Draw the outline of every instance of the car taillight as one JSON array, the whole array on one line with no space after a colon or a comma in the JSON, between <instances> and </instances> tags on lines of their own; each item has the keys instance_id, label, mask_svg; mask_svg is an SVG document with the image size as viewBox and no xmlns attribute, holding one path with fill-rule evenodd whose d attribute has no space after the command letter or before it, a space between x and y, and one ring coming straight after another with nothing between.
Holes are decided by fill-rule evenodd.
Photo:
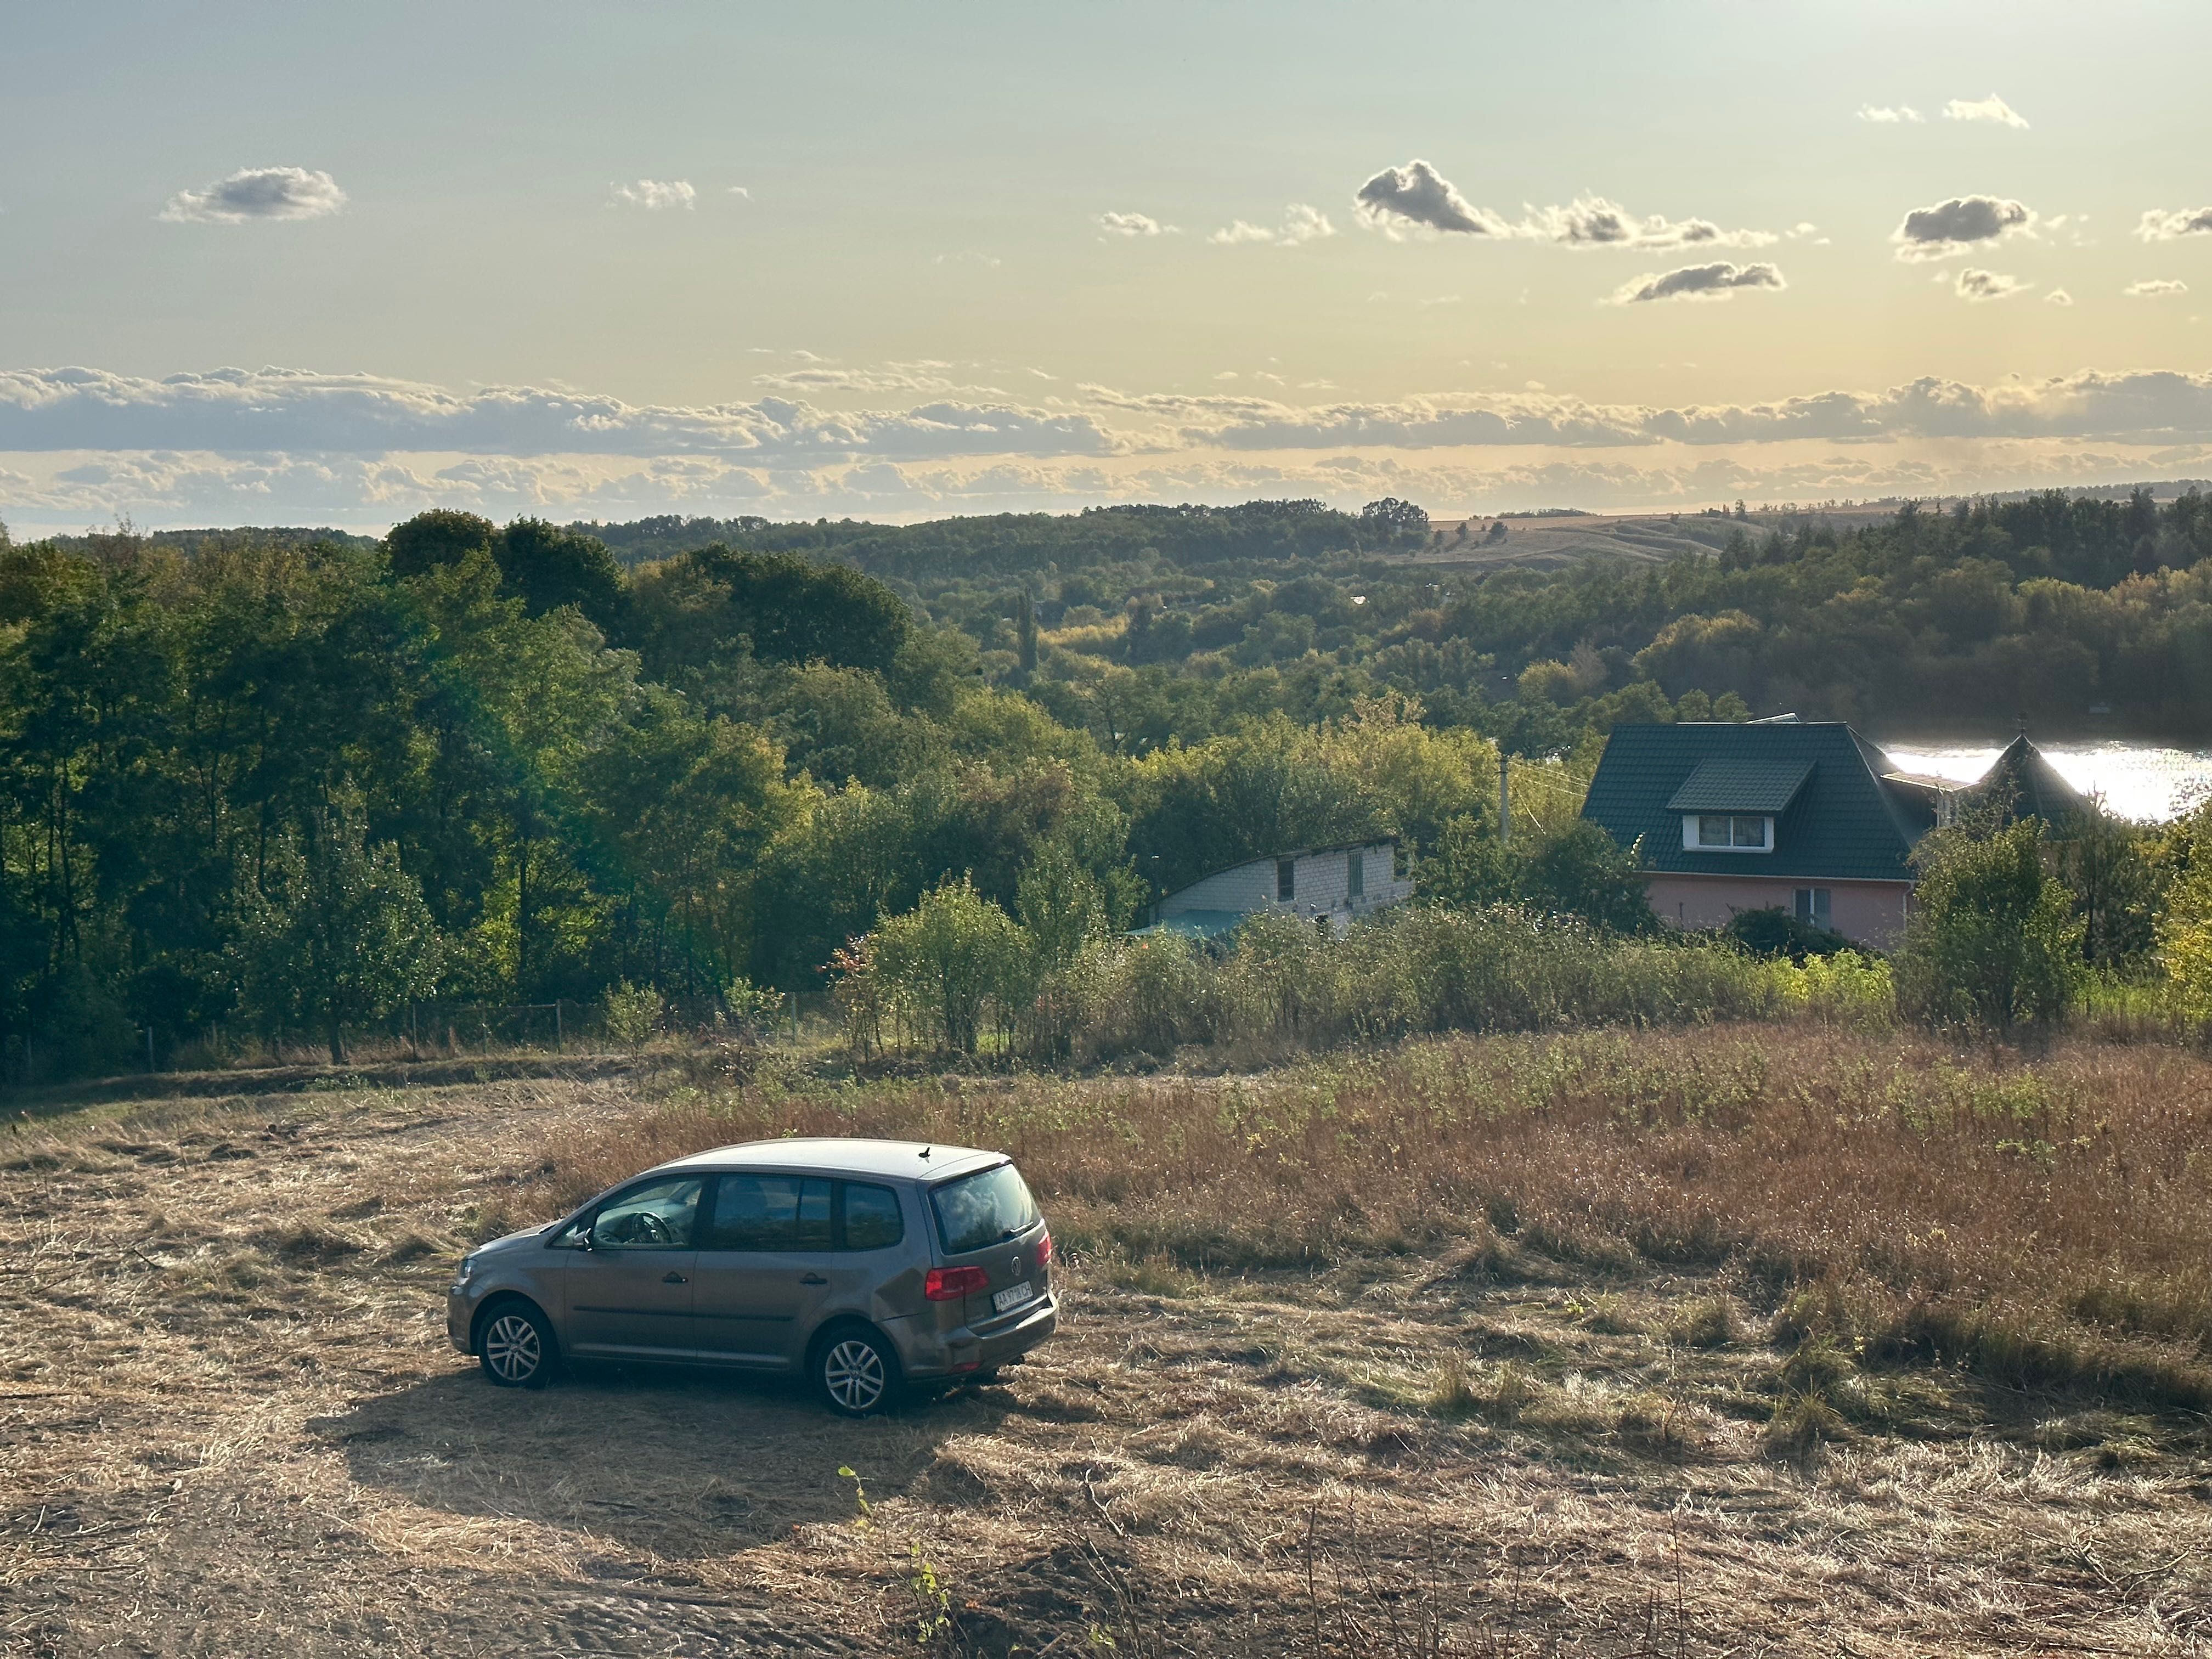
<instances>
[{"instance_id":1,"label":"car taillight","mask_svg":"<svg viewBox=\"0 0 2212 1659\"><path fill-rule=\"evenodd\" d=\"M1041 1239L1037 1247L1036 1261L1039 1269L1048 1267L1053 1258L1054 1245L1051 1237L1048 1231Z\"/></svg>"},{"instance_id":2,"label":"car taillight","mask_svg":"<svg viewBox=\"0 0 2212 1659\"><path fill-rule=\"evenodd\" d=\"M947 1268L933 1268L928 1271L925 1283L925 1295L927 1299L940 1301L957 1299L988 1288L989 1281L987 1271L980 1267L957 1267Z\"/></svg>"}]
</instances>

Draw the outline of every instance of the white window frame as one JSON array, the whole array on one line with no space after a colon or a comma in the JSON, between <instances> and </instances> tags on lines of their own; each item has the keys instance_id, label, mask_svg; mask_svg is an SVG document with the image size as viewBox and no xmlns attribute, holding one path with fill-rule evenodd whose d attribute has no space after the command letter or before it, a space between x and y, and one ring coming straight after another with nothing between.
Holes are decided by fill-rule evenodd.
<instances>
[{"instance_id":1,"label":"white window frame","mask_svg":"<svg viewBox=\"0 0 2212 1659\"><path fill-rule=\"evenodd\" d=\"M1685 813L1682 817L1684 850L1690 852L1758 854L1770 854L1775 849L1774 819L1771 815L1711 813ZM1701 820L1721 819L1729 824L1729 842L1726 844L1718 844L1701 839ZM1755 845L1741 843L1742 827L1754 822L1759 826L1760 842Z\"/></svg>"}]
</instances>

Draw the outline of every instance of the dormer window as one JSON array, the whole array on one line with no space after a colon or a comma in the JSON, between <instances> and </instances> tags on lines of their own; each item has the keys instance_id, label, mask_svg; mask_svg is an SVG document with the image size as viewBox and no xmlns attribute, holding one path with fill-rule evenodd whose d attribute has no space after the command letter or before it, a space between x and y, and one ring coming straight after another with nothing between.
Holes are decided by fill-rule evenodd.
<instances>
[{"instance_id":1,"label":"dormer window","mask_svg":"<svg viewBox=\"0 0 2212 1659\"><path fill-rule=\"evenodd\" d=\"M1685 850L1770 853L1773 847L1773 818L1770 816L1705 813L1683 815Z\"/></svg>"}]
</instances>

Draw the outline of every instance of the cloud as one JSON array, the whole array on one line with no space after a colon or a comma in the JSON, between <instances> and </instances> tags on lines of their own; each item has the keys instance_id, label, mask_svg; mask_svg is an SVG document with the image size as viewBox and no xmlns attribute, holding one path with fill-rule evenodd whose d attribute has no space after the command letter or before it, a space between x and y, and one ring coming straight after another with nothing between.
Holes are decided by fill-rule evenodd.
<instances>
[{"instance_id":1,"label":"cloud","mask_svg":"<svg viewBox=\"0 0 2212 1659\"><path fill-rule=\"evenodd\" d=\"M2153 298L2179 295L2189 292L2186 283L2172 279L2142 279L2121 289L2124 297Z\"/></svg>"},{"instance_id":2,"label":"cloud","mask_svg":"<svg viewBox=\"0 0 2212 1659\"><path fill-rule=\"evenodd\" d=\"M1324 214L1310 204L1294 203L1287 205L1282 226L1272 228L1237 219L1231 226L1213 232L1206 240L1212 244L1224 246L1255 244L1294 246L1336 235L1336 229Z\"/></svg>"},{"instance_id":3,"label":"cloud","mask_svg":"<svg viewBox=\"0 0 2212 1659\"><path fill-rule=\"evenodd\" d=\"M1428 161L1416 158L1402 167L1387 167L1367 179L1354 194L1354 211L1361 223L1394 234L1408 225L1437 232L1503 237L1513 234L1504 219L1486 209L1474 208Z\"/></svg>"},{"instance_id":4,"label":"cloud","mask_svg":"<svg viewBox=\"0 0 2212 1659\"><path fill-rule=\"evenodd\" d=\"M1699 447L1812 440L1832 443L1860 443L1905 439L2058 439L2164 443L2212 441L2212 372L2082 370L2073 375L1985 386L1931 377L1875 392L1832 390L1765 404L1678 406L1597 404L1559 395L1480 394L1300 407L1254 397L1130 394L1089 384L1081 388L1100 408L1175 422L1184 443L1241 450L1373 447L1410 449L1534 446L1581 448L1680 444Z\"/></svg>"},{"instance_id":5,"label":"cloud","mask_svg":"<svg viewBox=\"0 0 2212 1659\"><path fill-rule=\"evenodd\" d=\"M824 457L874 455L897 459L994 454L1106 454L1123 445L1087 413L940 396L897 411L830 413L782 398L697 406L640 405L560 387L493 386L459 394L431 385L380 377L273 368L229 368L153 380L88 368L0 370L0 451L161 450L374 455L402 451L508 454L721 455L760 463L818 464ZM927 393L917 364L890 368L911 374Z\"/></svg>"},{"instance_id":6,"label":"cloud","mask_svg":"<svg viewBox=\"0 0 2212 1659\"><path fill-rule=\"evenodd\" d=\"M2001 300L2031 289L2033 285L2011 276L1970 267L1960 270L1954 284L1954 291L1958 297L1969 302L1978 303Z\"/></svg>"},{"instance_id":7,"label":"cloud","mask_svg":"<svg viewBox=\"0 0 2212 1659\"><path fill-rule=\"evenodd\" d=\"M157 217L171 222L240 223L251 220L301 220L338 213L349 198L329 173L290 167L242 169L198 191L183 191L172 198Z\"/></svg>"},{"instance_id":8,"label":"cloud","mask_svg":"<svg viewBox=\"0 0 2212 1659\"><path fill-rule=\"evenodd\" d=\"M848 394L884 386L885 407L831 414L794 397L690 406L638 406L565 388L493 387L464 392L375 377L269 368L143 380L87 369L0 371L0 518L69 530L127 511L144 524L389 523L428 506L614 518L660 512L904 515L1072 508L1105 501L1233 501L1287 494L1358 502L1383 493L1428 500L1613 504L1950 492L2069 479L2112 483L2198 464L2146 459L2212 451L2212 373L2101 370L1984 386L1932 377L1876 390L1829 390L1767 402L1674 406L1597 403L1542 390L1298 404L1251 376L1205 393L1141 394L1085 385L1039 409L1005 398L906 392L894 379L929 388L946 365L929 360L847 372L817 362L806 388Z\"/></svg>"},{"instance_id":9,"label":"cloud","mask_svg":"<svg viewBox=\"0 0 2212 1659\"><path fill-rule=\"evenodd\" d=\"M1360 222L1396 238L1409 230L1541 240L1571 247L1613 247L1645 249L1764 246L1780 240L1771 233L1752 230L1727 231L1702 217L1672 222L1661 214L1640 217L1601 195L1578 196L1565 206L1524 204L1524 216L1517 224L1489 209L1473 205L1428 162L1417 159L1401 167L1386 168L1366 181L1355 194L1355 212Z\"/></svg>"},{"instance_id":10,"label":"cloud","mask_svg":"<svg viewBox=\"0 0 2212 1659\"><path fill-rule=\"evenodd\" d=\"M2136 234L2146 242L2173 240L2188 235L2212 234L2212 205L2193 210L2182 210L2168 212L2162 210L2146 210L2142 215Z\"/></svg>"},{"instance_id":11,"label":"cloud","mask_svg":"<svg viewBox=\"0 0 2212 1659\"><path fill-rule=\"evenodd\" d=\"M1778 268L1770 264L1736 264L1723 262L1685 267L1664 273L1648 273L1632 280L1612 294L1607 303L1622 306L1672 300L1725 301L1739 289L1783 290L1787 285Z\"/></svg>"},{"instance_id":12,"label":"cloud","mask_svg":"<svg viewBox=\"0 0 2212 1659\"><path fill-rule=\"evenodd\" d=\"M750 188L741 185L731 185L726 187L725 193L748 200L751 199Z\"/></svg>"},{"instance_id":13,"label":"cloud","mask_svg":"<svg viewBox=\"0 0 2212 1659\"><path fill-rule=\"evenodd\" d=\"M428 399L427 413L394 408L347 431L314 404L345 377L304 377L266 385L254 417L226 434L202 416L170 421L169 434L246 440L222 446L56 444L52 439L147 436L169 382L57 380L52 402L36 402L37 376L0 375L0 512L17 530L74 531L126 512L143 526L328 523L376 529L428 507L618 520L659 513L921 519L957 513L1066 511L1113 501L1231 503L1257 497L1313 496L1350 507L1384 493L1431 503L1667 508L1743 497L1776 501L1945 494L2174 476L2212 465L2212 374L2086 370L2063 378L1984 386L1929 379L1875 391L1831 391L1765 404L1690 406L1601 405L1539 392L1301 407L1262 398L1138 397L1092 387L1092 405L1083 443L1014 428L1005 407L938 401L891 413L785 421L786 436L732 445L723 424L767 420L793 404L632 410L592 399L580 426L573 400L550 429L538 400L577 395L513 389L463 397L407 387L401 404ZM901 424L965 432L973 449L901 450L888 438ZM343 435L366 446L353 453L295 441ZM836 447L812 447L806 435L839 422Z\"/></svg>"},{"instance_id":14,"label":"cloud","mask_svg":"<svg viewBox=\"0 0 2212 1659\"><path fill-rule=\"evenodd\" d=\"M612 185L609 205L630 205L651 211L675 209L691 210L695 205L696 191L688 180L658 180L641 178L633 185Z\"/></svg>"},{"instance_id":15,"label":"cloud","mask_svg":"<svg viewBox=\"0 0 2212 1659\"><path fill-rule=\"evenodd\" d=\"M2014 234L2032 233L2037 216L2018 201L1979 195L1954 198L1909 212L1890 239L1896 246L1896 258L1909 262L1947 258L1969 251L1974 245Z\"/></svg>"},{"instance_id":16,"label":"cloud","mask_svg":"<svg viewBox=\"0 0 2212 1659\"><path fill-rule=\"evenodd\" d=\"M894 362L878 368L810 368L755 376L754 384L771 390L797 392L856 393L872 394L891 392L927 393L977 392L1002 396L998 388L961 385L934 372L951 366L932 359L911 362Z\"/></svg>"},{"instance_id":17,"label":"cloud","mask_svg":"<svg viewBox=\"0 0 2212 1659\"><path fill-rule=\"evenodd\" d=\"M1752 246L1770 245L1779 239L1771 233L1751 230L1723 231L1712 222L1698 217L1674 222L1657 214L1639 220L1624 208L1599 196L1579 197L1565 207L1530 208L1515 234L1570 246L1644 249L1677 249L1700 246Z\"/></svg>"},{"instance_id":18,"label":"cloud","mask_svg":"<svg viewBox=\"0 0 2212 1659\"><path fill-rule=\"evenodd\" d=\"M2045 303L2065 307L2073 306L2075 301L2069 293L2063 288L2056 288L2045 295Z\"/></svg>"},{"instance_id":19,"label":"cloud","mask_svg":"<svg viewBox=\"0 0 2212 1659\"><path fill-rule=\"evenodd\" d=\"M2031 125L1994 92L1981 100L1950 100L1942 112L1945 119L1966 122L1993 122L2024 131Z\"/></svg>"},{"instance_id":20,"label":"cloud","mask_svg":"<svg viewBox=\"0 0 2212 1659\"><path fill-rule=\"evenodd\" d=\"M1882 106L1863 104L1856 112L1856 118L1863 122L1881 125L1920 124L1925 119L1917 110L1906 106Z\"/></svg>"},{"instance_id":21,"label":"cloud","mask_svg":"<svg viewBox=\"0 0 2212 1659\"><path fill-rule=\"evenodd\" d=\"M1098 216L1097 222L1101 228L1109 234L1131 238L1148 237L1181 234L1176 228L1162 222L1139 212L1106 211Z\"/></svg>"}]
</instances>

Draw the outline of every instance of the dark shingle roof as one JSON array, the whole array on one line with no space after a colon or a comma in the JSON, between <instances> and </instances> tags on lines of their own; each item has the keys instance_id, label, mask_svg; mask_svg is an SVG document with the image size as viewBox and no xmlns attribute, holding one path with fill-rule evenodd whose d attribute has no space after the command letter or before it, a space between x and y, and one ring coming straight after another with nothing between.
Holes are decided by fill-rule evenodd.
<instances>
[{"instance_id":1,"label":"dark shingle roof","mask_svg":"<svg viewBox=\"0 0 2212 1659\"><path fill-rule=\"evenodd\" d=\"M1996 806L2010 822L2033 816L2055 827L2088 810L2089 802L2065 780L2023 733L2002 752L1980 780L1963 793L1961 805L1974 807Z\"/></svg>"},{"instance_id":2,"label":"dark shingle roof","mask_svg":"<svg viewBox=\"0 0 2212 1659\"><path fill-rule=\"evenodd\" d=\"M1615 727L1587 796L1583 813L1626 848L1641 838L1646 866L1661 872L1838 879L1911 880L1910 849L1933 822L1933 807L1914 792L1883 783L1881 774L1895 769L1886 756L1840 721L1784 724L1687 723ZM1802 769L1804 775L1776 812L1775 849L1770 854L1695 852L1683 848L1680 798L1708 763L1720 775L1763 777L1769 785ZM1765 811L1764 807L1735 805L1735 811Z\"/></svg>"},{"instance_id":3,"label":"dark shingle roof","mask_svg":"<svg viewBox=\"0 0 2212 1659\"><path fill-rule=\"evenodd\" d=\"M1717 756L1700 761L1666 806L1675 812L1779 814L1785 810L1814 769L1809 761L1768 761L1747 757Z\"/></svg>"}]
</instances>

